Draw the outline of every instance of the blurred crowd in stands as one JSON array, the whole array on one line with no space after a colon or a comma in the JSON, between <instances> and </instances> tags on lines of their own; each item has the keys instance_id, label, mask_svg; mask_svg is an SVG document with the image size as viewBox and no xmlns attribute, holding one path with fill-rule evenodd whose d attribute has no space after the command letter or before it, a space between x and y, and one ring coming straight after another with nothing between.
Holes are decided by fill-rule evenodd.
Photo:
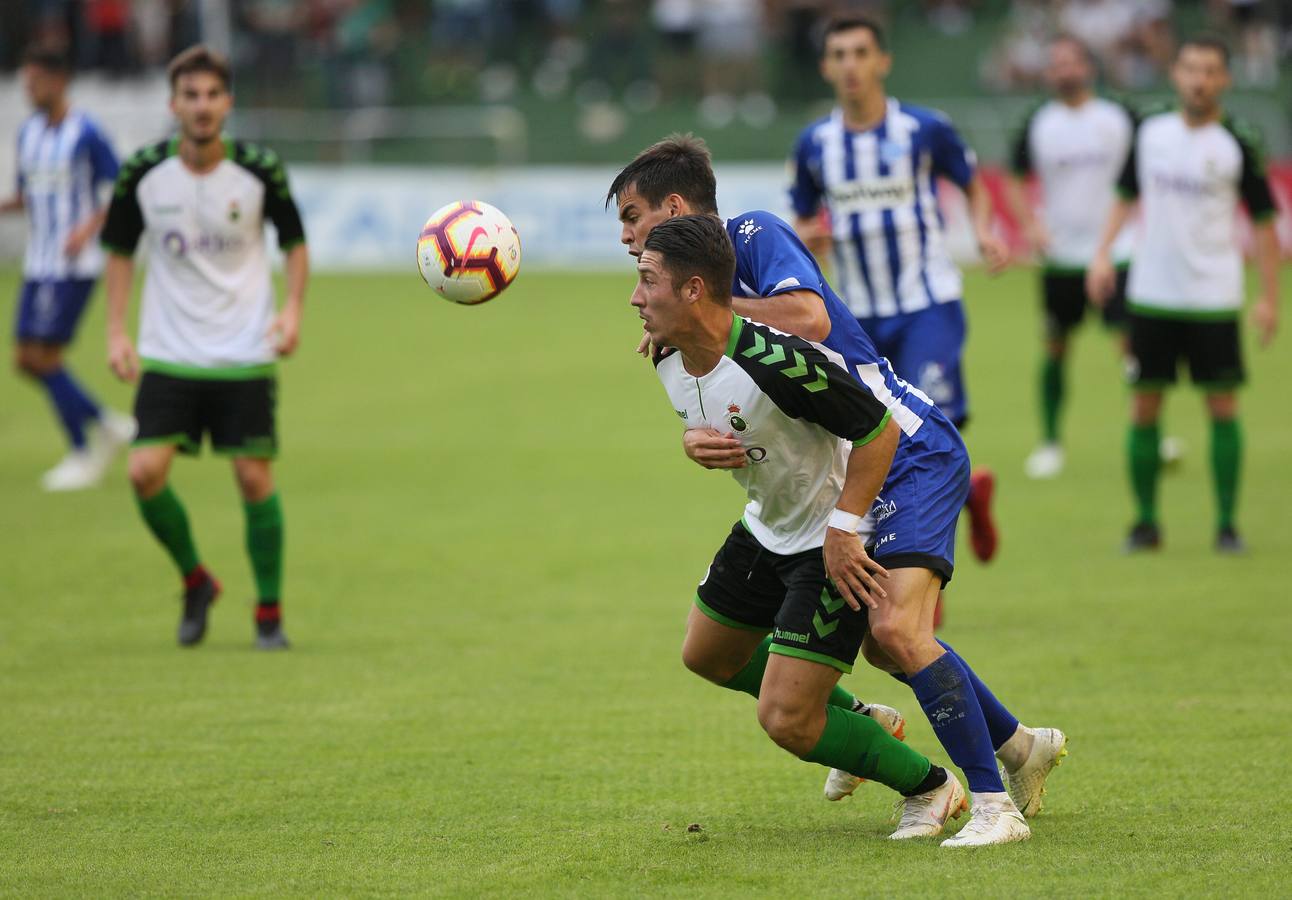
<instances>
[{"instance_id":1,"label":"blurred crowd in stands","mask_svg":"<svg viewBox=\"0 0 1292 900\"><path fill-rule=\"evenodd\" d=\"M62 45L79 68L118 77L160 68L175 51L197 40L213 9L228 22L242 100L266 106L313 104L342 107L415 101L504 100L523 89L546 98L572 94L592 102L612 94L631 107L687 96L740 104L742 115L756 117L774 112L773 100L818 96L815 31L823 17L836 11L859 11L904 27L911 23L932 35L975 35L982 46L981 86L998 91L1028 91L1039 87L1047 37L1058 31L1071 32L1093 48L1111 85L1131 90L1159 84L1175 46L1174 13L1184 7L1233 41L1237 82L1258 87L1277 83L1280 62L1292 47L1292 0L957 0L583 0L8 0L0 27L0 69L12 69L28 42Z\"/></svg>"}]
</instances>

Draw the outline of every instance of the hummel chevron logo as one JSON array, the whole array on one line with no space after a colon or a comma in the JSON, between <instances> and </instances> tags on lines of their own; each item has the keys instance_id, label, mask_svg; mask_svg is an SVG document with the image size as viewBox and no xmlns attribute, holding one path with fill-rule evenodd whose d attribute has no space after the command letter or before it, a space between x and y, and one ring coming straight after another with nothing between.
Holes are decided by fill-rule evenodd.
<instances>
[{"instance_id":1,"label":"hummel chevron logo","mask_svg":"<svg viewBox=\"0 0 1292 900\"><path fill-rule=\"evenodd\" d=\"M813 625L819 637L823 639L831 634L838 628L840 624L838 620L833 621L827 624L822 618L819 612L814 612L813 619Z\"/></svg>"},{"instance_id":2,"label":"hummel chevron logo","mask_svg":"<svg viewBox=\"0 0 1292 900\"><path fill-rule=\"evenodd\" d=\"M834 598L831 597L828 589L823 589L820 599L821 604L825 609L827 614L833 614L846 603L842 597Z\"/></svg>"},{"instance_id":3,"label":"hummel chevron logo","mask_svg":"<svg viewBox=\"0 0 1292 900\"><path fill-rule=\"evenodd\" d=\"M814 364L807 362L798 350L792 350L792 358L794 365L780 370L780 374L792 380L800 379L806 376L815 379L806 383L800 382L800 386L812 393L827 389L829 385L826 373ZM759 363L770 367L787 360L785 347L778 343L772 344L769 352L767 349L768 343L760 332L754 331L754 344L740 353L745 358L756 358Z\"/></svg>"}]
</instances>

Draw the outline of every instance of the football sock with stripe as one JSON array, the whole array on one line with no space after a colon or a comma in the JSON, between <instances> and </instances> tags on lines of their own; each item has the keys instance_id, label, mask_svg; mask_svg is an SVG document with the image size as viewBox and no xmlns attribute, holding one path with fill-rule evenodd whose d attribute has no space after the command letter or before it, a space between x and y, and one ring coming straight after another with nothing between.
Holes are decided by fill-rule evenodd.
<instances>
[{"instance_id":1,"label":"football sock with stripe","mask_svg":"<svg viewBox=\"0 0 1292 900\"><path fill-rule=\"evenodd\" d=\"M100 407L84 390L65 368L60 368L55 371L42 376L40 380L44 385L66 433L70 445L76 449L84 449L86 445L84 426L85 422L99 418L101 411Z\"/></svg>"},{"instance_id":2,"label":"football sock with stripe","mask_svg":"<svg viewBox=\"0 0 1292 900\"><path fill-rule=\"evenodd\" d=\"M1059 419L1065 391L1064 367L1062 360L1047 356L1043 362L1041 373L1041 406L1043 433L1046 443L1059 443Z\"/></svg>"},{"instance_id":3,"label":"football sock with stripe","mask_svg":"<svg viewBox=\"0 0 1292 900\"><path fill-rule=\"evenodd\" d=\"M1137 510L1137 524L1156 524L1156 498L1158 477L1160 468L1160 427L1156 422L1150 425L1131 425L1128 435L1128 457L1130 477Z\"/></svg>"},{"instance_id":4,"label":"football sock with stripe","mask_svg":"<svg viewBox=\"0 0 1292 900\"><path fill-rule=\"evenodd\" d=\"M166 484L157 494L148 498L136 497L138 507L145 522L156 539L160 542L179 570L181 577L185 577L199 568L199 562L185 509L174 491Z\"/></svg>"},{"instance_id":5,"label":"football sock with stripe","mask_svg":"<svg viewBox=\"0 0 1292 900\"><path fill-rule=\"evenodd\" d=\"M945 652L932 663L909 677L909 683L939 740L952 760L964 772L971 793L996 793L1005 791L997 767L990 733L980 705L968 678L953 654Z\"/></svg>"},{"instance_id":6,"label":"football sock with stripe","mask_svg":"<svg viewBox=\"0 0 1292 900\"><path fill-rule=\"evenodd\" d=\"M928 759L889 734L871 717L836 706L826 706L826 723L822 734L814 748L802 760L842 770L857 776L878 782L906 794L916 793L930 778L932 766Z\"/></svg>"},{"instance_id":7,"label":"football sock with stripe","mask_svg":"<svg viewBox=\"0 0 1292 900\"><path fill-rule=\"evenodd\" d=\"M732 690L746 693L758 698L769 655L772 639L769 634L755 649L750 661L737 673L721 686ZM856 698L842 687L836 684L827 700L827 704L851 710L856 703Z\"/></svg>"},{"instance_id":8,"label":"football sock with stripe","mask_svg":"<svg viewBox=\"0 0 1292 900\"><path fill-rule=\"evenodd\" d=\"M258 623L279 621L279 600L281 592L284 533L282 509L278 493L274 493L264 500L257 502L244 502L246 547L251 563L258 596L256 619Z\"/></svg>"},{"instance_id":9,"label":"football sock with stripe","mask_svg":"<svg viewBox=\"0 0 1292 900\"><path fill-rule=\"evenodd\" d=\"M1242 433L1237 419L1211 421L1211 465L1217 500L1217 528L1221 530L1233 528L1237 499L1242 450Z\"/></svg>"}]
</instances>

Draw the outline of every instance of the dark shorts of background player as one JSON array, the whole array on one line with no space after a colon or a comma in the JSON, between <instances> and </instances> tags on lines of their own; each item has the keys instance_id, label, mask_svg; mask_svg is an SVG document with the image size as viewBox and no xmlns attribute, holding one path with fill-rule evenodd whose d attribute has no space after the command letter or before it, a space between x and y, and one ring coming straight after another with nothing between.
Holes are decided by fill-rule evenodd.
<instances>
[{"instance_id":1,"label":"dark shorts of background player","mask_svg":"<svg viewBox=\"0 0 1292 900\"><path fill-rule=\"evenodd\" d=\"M1042 276L1042 286L1045 317L1045 337L1050 340L1062 339L1082 322L1089 303L1086 292L1084 270L1045 270ZM1110 329L1123 329L1127 327L1125 292L1128 270L1125 266L1116 269L1116 287L1114 293L1101 312L1103 324Z\"/></svg>"},{"instance_id":2,"label":"dark shorts of background player","mask_svg":"<svg viewBox=\"0 0 1292 900\"><path fill-rule=\"evenodd\" d=\"M209 434L213 451L223 455L271 459L277 455L278 445L275 423L276 379L272 377L240 379L189 378L145 371L135 401L134 414L139 427L134 446L169 444L177 446L183 454L198 455L205 434Z\"/></svg>"},{"instance_id":3,"label":"dark shorts of background player","mask_svg":"<svg viewBox=\"0 0 1292 900\"><path fill-rule=\"evenodd\" d=\"M821 663L847 673L851 673L869 622L864 608L860 613L851 610L826 577L821 548L790 555L778 554L765 550L739 521L716 555L706 577L697 590L696 604L700 611L721 624L738 629L772 633L771 652Z\"/></svg>"},{"instance_id":4,"label":"dark shorts of background player","mask_svg":"<svg viewBox=\"0 0 1292 900\"><path fill-rule=\"evenodd\" d=\"M1187 361L1192 382L1207 391L1227 391L1238 387L1245 382L1238 317L1213 320L1167 317L1155 314L1144 315L1132 307L1129 318L1130 354L1129 382L1137 390L1151 391L1175 384L1180 361Z\"/></svg>"}]
</instances>

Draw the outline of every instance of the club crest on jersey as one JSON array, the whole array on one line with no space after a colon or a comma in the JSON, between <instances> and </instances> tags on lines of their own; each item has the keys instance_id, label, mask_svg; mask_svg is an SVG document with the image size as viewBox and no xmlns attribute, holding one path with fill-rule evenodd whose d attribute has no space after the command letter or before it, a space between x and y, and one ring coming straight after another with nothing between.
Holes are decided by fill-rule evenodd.
<instances>
[{"instance_id":1,"label":"club crest on jersey","mask_svg":"<svg viewBox=\"0 0 1292 900\"><path fill-rule=\"evenodd\" d=\"M728 412L729 416L728 421L733 431L738 433L743 432L748 428L748 424L739 414L742 408L734 402L728 405Z\"/></svg>"},{"instance_id":2,"label":"club crest on jersey","mask_svg":"<svg viewBox=\"0 0 1292 900\"><path fill-rule=\"evenodd\" d=\"M240 219L241 213L240 206L236 200L232 200L230 203L228 216L230 222L236 222Z\"/></svg>"},{"instance_id":3,"label":"club crest on jersey","mask_svg":"<svg viewBox=\"0 0 1292 900\"><path fill-rule=\"evenodd\" d=\"M899 160L908 152L908 146L894 141L885 139L880 142L879 149L879 155L884 162L890 164Z\"/></svg>"}]
</instances>

